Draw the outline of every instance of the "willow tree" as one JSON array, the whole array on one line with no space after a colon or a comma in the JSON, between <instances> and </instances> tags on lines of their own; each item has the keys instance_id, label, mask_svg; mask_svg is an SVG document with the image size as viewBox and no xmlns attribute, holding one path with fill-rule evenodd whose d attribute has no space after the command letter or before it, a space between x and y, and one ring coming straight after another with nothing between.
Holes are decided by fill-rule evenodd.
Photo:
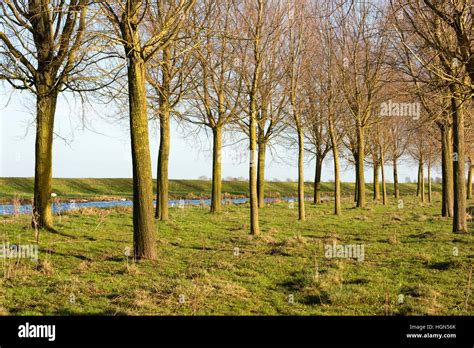
<instances>
[{"instance_id":1,"label":"willow tree","mask_svg":"<svg viewBox=\"0 0 474 348\"><path fill-rule=\"evenodd\" d=\"M398 165L399 161L404 155L406 151L407 142L405 122L400 118L391 118L388 122L388 133L387 135L389 144L388 147L387 156L391 161L393 169L393 193L395 198L400 198L399 182L398 173Z\"/></svg>"},{"instance_id":2,"label":"willow tree","mask_svg":"<svg viewBox=\"0 0 474 348\"><path fill-rule=\"evenodd\" d=\"M194 62L192 58L192 51L198 42L194 26L199 24L197 17L193 18L197 23L192 23L190 14L173 23L171 28L165 35L164 41L168 43L157 50L147 66L147 81L154 93L150 93L151 105L159 121L159 146L157 166L157 187L155 217L162 221L169 220L169 163L171 140L171 122L172 116L180 116L179 105L191 87ZM156 3L148 14L148 20L146 24L147 32L154 33L168 26L175 16L177 11L180 12L182 4L180 0L167 0Z\"/></svg>"},{"instance_id":3,"label":"willow tree","mask_svg":"<svg viewBox=\"0 0 474 348\"><path fill-rule=\"evenodd\" d=\"M329 4L324 8L314 8L314 19L323 18L321 23L314 23L319 26L321 30L314 30L310 38L310 52L308 61L315 66L308 71L310 78L307 84L314 96L319 94L318 113L320 114L318 118L324 125L330 144L325 146L331 150L333 159L334 181L334 215L342 215L341 199L340 166L340 152L341 142L344 136L344 121L346 110L343 102L344 100L343 94L338 86L337 61L339 55L337 51L337 47L334 42L334 29L329 23L328 19L333 10L333 4ZM324 45L317 45L320 41Z\"/></svg>"},{"instance_id":4,"label":"willow tree","mask_svg":"<svg viewBox=\"0 0 474 348\"><path fill-rule=\"evenodd\" d=\"M380 201L380 179L381 161L379 148L378 144L380 140L379 137L379 133L378 124L369 129L367 133L367 153L370 155L373 169L373 201Z\"/></svg>"},{"instance_id":5,"label":"willow tree","mask_svg":"<svg viewBox=\"0 0 474 348\"><path fill-rule=\"evenodd\" d=\"M238 63L242 66L238 69L246 85L246 93L250 102L250 95L255 93L256 110L255 114L256 124L256 155L258 208L264 208L265 190L265 173L266 155L272 141L287 128L287 123L283 122L286 116L286 111L288 100L284 84L284 79L286 72L284 63L285 58L280 52L285 39L283 25L286 7L283 0L277 0L263 2L263 16L261 22L254 17L258 10L247 8L248 13L253 13L252 23L242 17L244 30L251 31L246 35L252 39L242 40L239 45L246 50L242 52L243 57L248 56L247 63ZM250 138L251 124L251 117L240 117L237 121L240 129ZM255 28L256 22L260 22L259 45L255 47ZM256 76L255 49L256 47L259 59L258 73ZM255 91L251 90L254 78L258 81ZM252 2L244 2L248 5Z\"/></svg>"},{"instance_id":6,"label":"willow tree","mask_svg":"<svg viewBox=\"0 0 474 348\"><path fill-rule=\"evenodd\" d=\"M192 96L189 101L193 106L193 112L186 113L183 117L192 124L209 129L212 134L212 191L210 213L220 213L222 209L222 170L223 148L223 133L225 128L236 119L240 110L240 99L242 92L242 78L235 72L236 64L246 64L238 59L235 44L236 39L231 36L235 30L235 9L231 2L216 2L208 1L207 7L209 12L206 31L199 34L201 43L193 52L196 62L193 81Z\"/></svg>"},{"instance_id":7,"label":"willow tree","mask_svg":"<svg viewBox=\"0 0 474 348\"><path fill-rule=\"evenodd\" d=\"M306 10L307 10L303 1L297 1L289 5L288 22L288 55L288 91L290 102L293 125L296 131L298 151L298 219L302 221L306 219L305 215L304 168L304 155L305 145L304 130L305 126L303 114L303 110L307 106L300 93L302 89L306 66L305 62L307 50L307 37L304 35L307 29L305 26Z\"/></svg>"},{"instance_id":8,"label":"willow tree","mask_svg":"<svg viewBox=\"0 0 474 348\"><path fill-rule=\"evenodd\" d=\"M369 2L361 1L355 1L340 7L335 12L335 22L339 28L336 32L339 49L342 55L339 68L342 79L341 87L344 92L346 105L351 114L355 133L356 147L353 152L355 156L357 192L357 208L366 206L364 168L365 154L366 130L371 126L373 117L378 111L375 107L377 103L377 94L383 84L385 59L388 44L386 27L387 23L383 8Z\"/></svg>"},{"instance_id":9,"label":"willow tree","mask_svg":"<svg viewBox=\"0 0 474 348\"><path fill-rule=\"evenodd\" d=\"M258 200L259 208L264 208L265 196L265 179L266 157L267 151L271 144L272 140L281 134L287 127L285 120L287 116L288 98L284 90L284 76L285 72L283 59L278 51L281 46L282 35L278 34L279 30L275 29L276 34L274 38L270 40L267 48L268 53L264 55L261 78L258 90L259 97L259 101L257 117L257 138L258 152L257 175L257 182ZM272 27L281 28L282 15L280 11L274 11L271 16L274 23Z\"/></svg>"},{"instance_id":10,"label":"willow tree","mask_svg":"<svg viewBox=\"0 0 474 348\"><path fill-rule=\"evenodd\" d=\"M88 52L94 40L85 43L86 27L89 22L87 15L89 0L72 0L68 1L50 0L30 0L26 1L4 0L0 2L0 80L6 80L14 89L30 91L36 98L36 110L35 171L33 213L33 226L53 230L53 219L51 205L52 175L52 157L54 126L58 96L63 90L78 88L74 86L74 79L78 80L85 66L93 64Z\"/></svg>"},{"instance_id":11,"label":"willow tree","mask_svg":"<svg viewBox=\"0 0 474 348\"><path fill-rule=\"evenodd\" d=\"M325 99L329 97L320 91L321 86L313 81L316 81L312 79L305 81L304 87L308 98L308 106L305 119L305 133L307 141L310 145L307 151L314 155L315 159L315 174L314 181L313 204L321 204L321 180L323 164L326 157L331 150L331 142L326 120L327 105Z\"/></svg>"},{"instance_id":12,"label":"willow tree","mask_svg":"<svg viewBox=\"0 0 474 348\"><path fill-rule=\"evenodd\" d=\"M250 119L249 126L249 148L250 152L249 175L250 205L250 209L251 221L250 225L251 229L250 233L257 236L260 232L259 222L257 180L257 158L256 154L257 146L257 102L258 88L263 58L261 47L264 7L264 0L257 0L257 7L254 11L254 30L251 36L253 56L253 72L249 87L249 107L248 114Z\"/></svg>"},{"instance_id":13,"label":"willow tree","mask_svg":"<svg viewBox=\"0 0 474 348\"><path fill-rule=\"evenodd\" d=\"M425 82L433 86L446 88L445 99L448 103L448 113L452 118L453 154L452 158L453 170L454 201L453 208L453 232L467 232L466 209L465 137L465 117L468 101L472 101L474 70L474 52L472 44L474 22L472 8L472 0L462 0L454 2L442 2L426 0L400 0L395 3L394 9L400 13L398 27L400 32L409 32L409 38L415 37L417 41L404 40L404 43L409 49L415 63L423 66L437 78ZM416 54L422 49L426 51L425 55Z\"/></svg>"},{"instance_id":14,"label":"willow tree","mask_svg":"<svg viewBox=\"0 0 474 348\"><path fill-rule=\"evenodd\" d=\"M287 129L287 123L283 121L287 118L287 111L288 99L285 93L283 92L278 80L274 81L275 75L279 73L279 67L275 65L268 72L268 76L261 78L264 80L268 77L267 83L262 83L259 89L260 101L259 105L257 133L258 156L257 171L257 182L258 200L259 208L264 208L265 198L265 175L267 151L270 147L272 141ZM277 62L274 59L273 63Z\"/></svg>"},{"instance_id":15,"label":"willow tree","mask_svg":"<svg viewBox=\"0 0 474 348\"><path fill-rule=\"evenodd\" d=\"M257 180L257 138L258 116L258 90L260 82L264 55L270 34L264 31L265 27L265 19L269 18L268 8L269 2L262 0L244 0L233 2L236 13L237 24L239 29L238 42L236 46L240 60L245 59L246 64L241 64L236 68L236 72L240 75L243 80L246 101L243 114L248 120L248 129L246 132L249 138L249 181L250 215L250 233L256 235L260 234Z\"/></svg>"},{"instance_id":16,"label":"willow tree","mask_svg":"<svg viewBox=\"0 0 474 348\"><path fill-rule=\"evenodd\" d=\"M386 166L386 155L390 146L389 134L389 130L384 125L379 123L375 128L380 131L378 137L376 137L376 144L378 152L381 174L382 199L382 205L387 205L388 201L387 192L385 164Z\"/></svg>"},{"instance_id":17,"label":"willow tree","mask_svg":"<svg viewBox=\"0 0 474 348\"><path fill-rule=\"evenodd\" d=\"M397 16L396 24L400 41L393 51L399 58L398 69L410 79L405 84L405 89L410 97L416 96L424 110L422 118L418 121L423 127L431 123L435 124L439 131L438 139L441 146L442 192L441 216L446 217L453 217L453 160L452 115L449 109L448 91L444 82L440 80L426 64L418 64L418 58L430 62L433 58L436 63L434 65L439 66L440 62L439 57L434 57L431 49L419 43L416 36L409 35L411 31L405 28L405 16ZM392 127L394 135L400 133L397 137L401 145L405 142L406 149L408 137L403 135L408 133L407 121ZM397 152L396 148L401 148L403 153L403 147L398 145L392 138L392 155Z\"/></svg>"},{"instance_id":18,"label":"willow tree","mask_svg":"<svg viewBox=\"0 0 474 348\"><path fill-rule=\"evenodd\" d=\"M133 215L134 237L134 256L138 259L156 259L155 224L154 226L152 176L148 127L146 80L146 64L157 52L169 45L172 36L168 35L183 21L194 1L181 0L168 19L162 26L145 36L143 30L143 22L147 17L148 11L160 8L159 4L152 2L144 2L137 0L108 0L100 3L113 30L109 35L111 39L122 45L127 63L130 131L131 140L133 175Z\"/></svg>"}]
</instances>

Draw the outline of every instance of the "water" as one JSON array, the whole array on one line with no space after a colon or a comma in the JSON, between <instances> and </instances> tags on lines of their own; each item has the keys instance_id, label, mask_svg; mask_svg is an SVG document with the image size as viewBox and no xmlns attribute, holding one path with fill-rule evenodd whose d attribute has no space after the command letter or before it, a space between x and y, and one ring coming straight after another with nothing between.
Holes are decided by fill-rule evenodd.
<instances>
[{"instance_id":1,"label":"water","mask_svg":"<svg viewBox=\"0 0 474 348\"><path fill-rule=\"evenodd\" d=\"M58 214L64 212L84 208L88 208L92 207L97 208L105 208L133 206L133 202L129 200L123 201L109 201L73 202L73 201L61 203L52 203L52 209L54 214ZM15 213L24 214L32 214L32 208L31 204L16 206L9 204L0 205L0 215L14 215ZM169 200L169 207L181 208L187 205L190 206L211 205L211 199L205 199L201 200L197 199L191 200L183 200ZM283 198L266 198L265 202L270 203L279 200L288 201L291 205L294 201L296 207L297 198L285 197ZM244 204L248 202L249 198L237 198L233 199L223 199L224 204L228 202L235 204Z\"/></svg>"}]
</instances>

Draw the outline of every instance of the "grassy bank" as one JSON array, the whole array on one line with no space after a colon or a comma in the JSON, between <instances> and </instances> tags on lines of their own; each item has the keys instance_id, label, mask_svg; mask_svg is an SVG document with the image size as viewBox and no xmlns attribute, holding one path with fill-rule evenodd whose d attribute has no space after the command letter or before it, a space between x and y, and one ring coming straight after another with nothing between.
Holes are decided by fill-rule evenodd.
<instances>
[{"instance_id":1,"label":"grassy bank","mask_svg":"<svg viewBox=\"0 0 474 348\"><path fill-rule=\"evenodd\" d=\"M297 222L297 211L284 202L261 209L262 236L253 237L248 234L248 206L227 205L223 214L210 215L207 208L197 207L171 208L171 221L157 224L158 260L135 263L123 252L132 247L132 218L130 209L120 208L109 210L87 209L56 217L56 225L61 234L41 233L38 261L2 259L0 269L0 313L16 315L61 315L84 314L123 315L233 315L467 315L473 315L473 300L468 279L474 256L473 236L451 234L451 220L439 217L440 202L421 206L419 201L406 197L402 210L392 198L388 207L371 204L364 210L354 209L348 198L344 203L343 216L334 218L330 202L317 207L307 205L307 222ZM28 216L0 217L0 241L21 244L34 243L34 235ZM325 246L334 244L341 245L355 244L364 246L364 260L325 257Z\"/></svg>"},{"instance_id":2,"label":"grassy bank","mask_svg":"<svg viewBox=\"0 0 474 348\"><path fill-rule=\"evenodd\" d=\"M60 199L86 199L90 200L97 199L132 198L132 179L60 179L53 179L53 192L57 193ZM211 181L197 180L170 180L170 198L177 198L210 197L211 191ZM15 195L26 200L31 199L33 195L34 178L0 178L0 201L10 201ZM267 182L265 188L267 197L289 197L297 195L297 183L291 182ZM242 181L224 181L222 189L224 193L233 196L248 196L248 182ZM414 194L416 190L416 184L400 184L400 190L402 194ZM353 194L354 188L354 183L342 183L342 189L343 196ZM322 183L321 187L322 193L333 193L333 183ZM306 183L306 195L311 196L313 192L313 183ZM393 185L388 183L387 187L389 195L393 193ZM433 184L433 190L439 192L442 188L437 184ZM372 191L372 184L366 184L369 195ZM156 192L156 181L154 187Z\"/></svg>"}]
</instances>

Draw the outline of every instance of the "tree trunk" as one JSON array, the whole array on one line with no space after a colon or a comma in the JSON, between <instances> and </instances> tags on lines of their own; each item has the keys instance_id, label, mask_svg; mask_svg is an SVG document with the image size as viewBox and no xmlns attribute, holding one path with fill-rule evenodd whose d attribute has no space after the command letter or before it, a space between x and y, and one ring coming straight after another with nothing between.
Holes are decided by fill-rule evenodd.
<instances>
[{"instance_id":1,"label":"tree trunk","mask_svg":"<svg viewBox=\"0 0 474 348\"><path fill-rule=\"evenodd\" d=\"M364 170L365 148L365 143L364 128L358 124L357 129L357 136L358 144L357 153L358 157L357 164L357 173L358 181L357 179L358 186L357 203L357 207L364 208L366 204L365 193L365 183Z\"/></svg>"},{"instance_id":2,"label":"tree trunk","mask_svg":"<svg viewBox=\"0 0 474 348\"><path fill-rule=\"evenodd\" d=\"M441 126L442 152L442 217L453 217L453 172L452 149L452 128L449 126Z\"/></svg>"},{"instance_id":3,"label":"tree trunk","mask_svg":"<svg viewBox=\"0 0 474 348\"><path fill-rule=\"evenodd\" d=\"M160 120L160 141L158 161L157 182L157 197L155 217L162 221L167 221L169 218L169 183L168 179L169 165L170 141L170 116L169 109L161 111Z\"/></svg>"},{"instance_id":4,"label":"tree trunk","mask_svg":"<svg viewBox=\"0 0 474 348\"><path fill-rule=\"evenodd\" d=\"M298 203L299 221L305 221L305 214L304 201L305 197L304 186L304 173L303 169L304 163L304 137L302 128L298 126Z\"/></svg>"},{"instance_id":5,"label":"tree trunk","mask_svg":"<svg viewBox=\"0 0 474 348\"><path fill-rule=\"evenodd\" d=\"M387 193L385 175L385 166L384 168L385 160L385 155L382 147L380 147L380 164L381 168L382 184L382 201L383 205L386 205L387 203Z\"/></svg>"},{"instance_id":6,"label":"tree trunk","mask_svg":"<svg viewBox=\"0 0 474 348\"><path fill-rule=\"evenodd\" d=\"M421 171L422 167L420 166L420 162L419 160L418 167L417 184L417 197L421 197Z\"/></svg>"},{"instance_id":7,"label":"tree trunk","mask_svg":"<svg viewBox=\"0 0 474 348\"><path fill-rule=\"evenodd\" d=\"M36 132L35 155L35 181L34 188L33 217L32 226L38 228L53 229L53 222L51 204L52 182L52 156L53 136L54 120L57 101L57 93L50 90L48 81L45 81L37 86L36 118ZM47 76L41 79L48 80Z\"/></svg>"},{"instance_id":8,"label":"tree trunk","mask_svg":"<svg viewBox=\"0 0 474 348\"><path fill-rule=\"evenodd\" d=\"M358 183L357 166L358 168L357 161L357 155L354 156L355 160L355 175L354 192L354 202L357 203L358 199Z\"/></svg>"},{"instance_id":9,"label":"tree trunk","mask_svg":"<svg viewBox=\"0 0 474 348\"><path fill-rule=\"evenodd\" d=\"M458 102L455 92L451 99L451 108L453 116L453 166L454 200L453 232L458 233L466 233L468 230L466 216L466 191L465 168L465 150L464 137L465 133L464 124L464 117L463 106Z\"/></svg>"},{"instance_id":10,"label":"tree trunk","mask_svg":"<svg viewBox=\"0 0 474 348\"><path fill-rule=\"evenodd\" d=\"M332 149L334 162L334 199L335 197L334 214L337 215L341 215L341 201L340 178L340 170L339 161L338 146L332 119L332 116L329 116L329 132L331 140Z\"/></svg>"},{"instance_id":11,"label":"tree trunk","mask_svg":"<svg viewBox=\"0 0 474 348\"><path fill-rule=\"evenodd\" d=\"M396 199L400 198L399 186L398 179L398 173L397 162L397 158L394 157L393 162L393 169L394 187L394 195Z\"/></svg>"},{"instance_id":12,"label":"tree trunk","mask_svg":"<svg viewBox=\"0 0 474 348\"><path fill-rule=\"evenodd\" d=\"M157 180L157 193L155 217L162 221L167 221L169 218L169 164L170 142L170 115L171 111L170 102L171 86L170 88L171 78L170 70L171 58L170 48L168 47L163 50L162 80L161 89L159 92L160 114L160 141L158 161Z\"/></svg>"},{"instance_id":13,"label":"tree trunk","mask_svg":"<svg viewBox=\"0 0 474 348\"><path fill-rule=\"evenodd\" d=\"M431 171L431 160L428 160L427 176L428 182L428 202L431 203L432 201L432 188Z\"/></svg>"},{"instance_id":14,"label":"tree trunk","mask_svg":"<svg viewBox=\"0 0 474 348\"><path fill-rule=\"evenodd\" d=\"M468 166L469 164L468 171L467 190L467 199L472 199L473 183L472 177L473 175L474 164L472 160L472 157L468 157Z\"/></svg>"},{"instance_id":15,"label":"tree trunk","mask_svg":"<svg viewBox=\"0 0 474 348\"><path fill-rule=\"evenodd\" d=\"M380 200L380 195L379 176L379 163L376 161L375 160L373 171L374 172L373 177L373 199L376 201Z\"/></svg>"},{"instance_id":16,"label":"tree trunk","mask_svg":"<svg viewBox=\"0 0 474 348\"><path fill-rule=\"evenodd\" d=\"M255 114L252 114L250 122L250 153L249 176L250 205L251 225L251 231L250 231L252 235L257 235L260 233L259 224L258 198L257 183L257 172L256 139L256 123Z\"/></svg>"},{"instance_id":17,"label":"tree trunk","mask_svg":"<svg viewBox=\"0 0 474 348\"><path fill-rule=\"evenodd\" d=\"M264 208L265 196L264 197L265 175L265 169L266 147L266 142L262 141L258 143L258 157L257 180L258 203L259 208Z\"/></svg>"},{"instance_id":18,"label":"tree trunk","mask_svg":"<svg viewBox=\"0 0 474 348\"><path fill-rule=\"evenodd\" d=\"M153 188L148 129L147 100L145 82L145 63L139 54L130 50L127 55L129 57L128 72L128 81L130 126L133 170L133 213L134 239L134 256L138 259L156 259L155 226L153 216Z\"/></svg>"},{"instance_id":19,"label":"tree trunk","mask_svg":"<svg viewBox=\"0 0 474 348\"><path fill-rule=\"evenodd\" d=\"M212 190L211 209L211 213L217 213L221 212L222 192L222 180L221 178L222 174L221 167L222 169L221 162L222 140L222 127L216 127L212 129L213 133L213 160L212 183Z\"/></svg>"},{"instance_id":20,"label":"tree trunk","mask_svg":"<svg viewBox=\"0 0 474 348\"><path fill-rule=\"evenodd\" d=\"M314 189L314 204L319 204L321 201L320 195L321 187L321 182L322 166L323 162L321 158L317 155L316 160L315 176Z\"/></svg>"},{"instance_id":21,"label":"tree trunk","mask_svg":"<svg viewBox=\"0 0 474 348\"><path fill-rule=\"evenodd\" d=\"M421 198L421 202L424 203L425 203L425 191L424 172L424 165L423 158L420 158L419 162L418 175L418 181L417 190L419 193L419 195L417 195Z\"/></svg>"}]
</instances>

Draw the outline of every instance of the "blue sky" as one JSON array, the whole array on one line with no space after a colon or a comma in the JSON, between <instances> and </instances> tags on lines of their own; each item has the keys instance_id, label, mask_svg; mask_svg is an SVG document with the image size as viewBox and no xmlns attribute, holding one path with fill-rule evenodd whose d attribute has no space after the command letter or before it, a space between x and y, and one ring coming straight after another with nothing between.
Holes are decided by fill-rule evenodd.
<instances>
[{"instance_id":1,"label":"blue sky","mask_svg":"<svg viewBox=\"0 0 474 348\"><path fill-rule=\"evenodd\" d=\"M56 115L55 128L56 133L53 151L53 176L72 178L80 177L99 178L119 178L132 176L129 133L126 119L121 120L101 117L110 110L88 109L85 113L85 128L80 112L69 94L67 101L64 96L59 101ZM0 142L1 146L0 157L0 177L32 177L34 173L34 139L35 131L33 123L34 98L27 92L16 92L10 97L8 89L0 87ZM195 179L201 176L211 177L211 144L204 133L200 131L199 136L185 136L175 122L172 127L170 165L169 175L171 179ZM267 157L266 180L278 179L297 178L296 157L295 153L281 147L276 149L279 158L274 157L268 152ZM245 152L243 143L236 146L229 146L224 150L224 154L230 154L223 161L223 177L248 177L248 165L245 159L240 161L235 159L235 153ZM156 176L156 165L159 140L156 124L150 122L150 137L153 175ZM399 177L402 182L407 175L414 179L416 174L413 164L401 165ZM324 166L323 181L331 180L333 175L332 160L327 160ZM314 178L314 161L307 161L305 168L305 178L308 182ZM343 164L345 171L342 176L342 181L354 181L353 168ZM372 179L371 169L367 167L367 182ZM387 167L388 179L391 180L391 168Z\"/></svg>"}]
</instances>

